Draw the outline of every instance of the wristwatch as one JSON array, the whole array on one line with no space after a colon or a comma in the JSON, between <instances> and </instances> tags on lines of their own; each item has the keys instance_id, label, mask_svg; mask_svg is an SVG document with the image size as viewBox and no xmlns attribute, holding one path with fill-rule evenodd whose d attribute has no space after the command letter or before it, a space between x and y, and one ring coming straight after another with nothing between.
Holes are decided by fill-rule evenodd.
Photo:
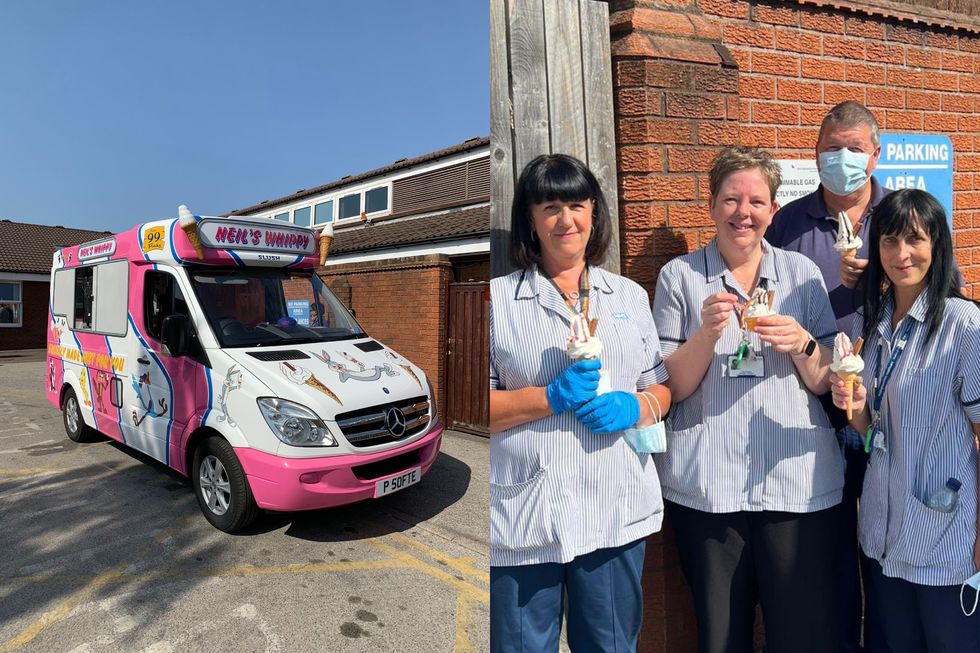
<instances>
[{"instance_id":1,"label":"wristwatch","mask_svg":"<svg viewBox=\"0 0 980 653\"><path fill-rule=\"evenodd\" d=\"M805 345L801 352L797 354L794 354L794 357L802 359L803 358L809 358L813 354L816 349L818 344L816 340L811 337Z\"/></svg>"}]
</instances>

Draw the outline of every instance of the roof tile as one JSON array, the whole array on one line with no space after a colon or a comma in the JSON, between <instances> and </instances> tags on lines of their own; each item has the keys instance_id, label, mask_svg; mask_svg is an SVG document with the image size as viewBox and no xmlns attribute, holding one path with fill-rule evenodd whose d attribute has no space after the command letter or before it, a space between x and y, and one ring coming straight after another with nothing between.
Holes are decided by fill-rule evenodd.
<instances>
[{"instance_id":1,"label":"roof tile","mask_svg":"<svg viewBox=\"0 0 980 653\"><path fill-rule=\"evenodd\" d=\"M53 253L63 246L71 246L104 237L112 232L104 231L97 231L13 222L9 220L0 220L0 272L38 273L47 274L51 271Z\"/></svg>"}]
</instances>

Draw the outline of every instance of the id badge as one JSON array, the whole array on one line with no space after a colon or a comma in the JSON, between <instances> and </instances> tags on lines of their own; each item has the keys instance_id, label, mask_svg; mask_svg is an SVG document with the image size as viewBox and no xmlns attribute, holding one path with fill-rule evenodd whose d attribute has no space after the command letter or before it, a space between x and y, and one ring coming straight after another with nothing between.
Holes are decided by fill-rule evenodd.
<instances>
[{"instance_id":1,"label":"id badge","mask_svg":"<svg viewBox=\"0 0 980 653\"><path fill-rule=\"evenodd\" d=\"M887 447L885 443L884 433L880 430L876 430L873 439L873 447L882 451L883 452L887 452Z\"/></svg>"},{"instance_id":2,"label":"id badge","mask_svg":"<svg viewBox=\"0 0 980 653\"><path fill-rule=\"evenodd\" d=\"M747 357L743 357L741 361L737 362L737 355L730 355L727 359L727 367L726 371L727 375L732 378L741 377L764 377L764 361L763 357L758 355Z\"/></svg>"}]
</instances>

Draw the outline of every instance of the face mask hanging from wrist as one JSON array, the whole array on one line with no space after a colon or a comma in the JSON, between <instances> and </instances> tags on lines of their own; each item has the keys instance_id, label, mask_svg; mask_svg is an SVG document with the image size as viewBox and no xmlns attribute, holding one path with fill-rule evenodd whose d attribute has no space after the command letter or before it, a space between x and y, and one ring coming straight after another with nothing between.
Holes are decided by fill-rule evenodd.
<instances>
[{"instance_id":1,"label":"face mask hanging from wrist","mask_svg":"<svg viewBox=\"0 0 980 653\"><path fill-rule=\"evenodd\" d=\"M980 599L980 571L969 578L961 585L960 598L961 608L965 616L972 616L976 610ZM973 603L972 608L968 613L965 603L965 595L968 587L973 589Z\"/></svg>"},{"instance_id":2,"label":"face mask hanging from wrist","mask_svg":"<svg viewBox=\"0 0 980 653\"><path fill-rule=\"evenodd\" d=\"M856 153L846 149L836 151L819 153L819 161L820 165L819 174L820 180L824 187L835 195L846 196L861 187L869 179L866 171L871 156L863 153Z\"/></svg>"},{"instance_id":3,"label":"face mask hanging from wrist","mask_svg":"<svg viewBox=\"0 0 980 653\"><path fill-rule=\"evenodd\" d=\"M640 396L645 399L650 411L651 416L656 415L656 422L647 427L639 428L632 427L624 431L624 437L628 445L637 453L665 453L667 448L666 434L661 405L654 394L647 392L641 392ZM655 414L651 401L651 397L657 408Z\"/></svg>"}]
</instances>

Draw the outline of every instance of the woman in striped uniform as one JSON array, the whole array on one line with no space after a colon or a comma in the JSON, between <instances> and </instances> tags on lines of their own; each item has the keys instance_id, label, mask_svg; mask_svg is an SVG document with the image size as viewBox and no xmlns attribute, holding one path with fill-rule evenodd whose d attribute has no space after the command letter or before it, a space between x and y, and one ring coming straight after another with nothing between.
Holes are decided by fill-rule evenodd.
<instances>
[{"instance_id":1,"label":"woman in striped uniform","mask_svg":"<svg viewBox=\"0 0 980 653\"><path fill-rule=\"evenodd\" d=\"M642 616L641 579L645 537L660 529L663 510L657 473L644 441L671 403L647 294L638 284L599 268L610 242L610 218L604 196L593 174L578 160L566 155L541 155L528 164L519 179L512 208L511 254L518 271L491 281L490 364L491 651L498 652L558 651L564 594L568 605L567 640L573 651L635 651ZM598 358L573 361L568 349L571 324L593 324L602 352L593 337L583 338ZM609 391L600 394L600 369L608 377Z\"/></svg>"},{"instance_id":2,"label":"woman in striped uniform","mask_svg":"<svg viewBox=\"0 0 980 653\"><path fill-rule=\"evenodd\" d=\"M865 436L870 455L860 506L859 537L870 577L865 579L865 591L883 625L886 644L880 651L901 652L980 651L980 615L966 616L960 610L960 584L980 570L980 514L977 501L978 469L977 439L980 435L980 307L962 297L954 264L951 236L943 208L930 194L919 190L902 190L889 194L877 207L871 219L869 263L858 288L864 292L862 336L865 340L863 382L853 390L854 418L850 425ZM834 377L834 403L843 408L848 398L844 384ZM963 595L972 597L975 590L966 587Z\"/></svg>"},{"instance_id":3,"label":"woman in striped uniform","mask_svg":"<svg viewBox=\"0 0 980 653\"><path fill-rule=\"evenodd\" d=\"M659 274L653 312L663 349L675 406L669 421L667 453L656 457L668 515L675 534L681 567L694 596L700 652L752 653L755 605L762 603L768 653L838 652L838 629L833 610L833 574L843 481L843 461L834 430L817 397L829 390L830 351L837 326L819 268L805 256L770 246L762 239L777 207L774 198L780 182L780 169L767 151L739 147L721 151L711 167L709 209L718 233L705 247L668 263ZM770 313L755 320L740 321L741 308L762 298L770 310L745 309L745 316Z\"/></svg>"}]
</instances>

